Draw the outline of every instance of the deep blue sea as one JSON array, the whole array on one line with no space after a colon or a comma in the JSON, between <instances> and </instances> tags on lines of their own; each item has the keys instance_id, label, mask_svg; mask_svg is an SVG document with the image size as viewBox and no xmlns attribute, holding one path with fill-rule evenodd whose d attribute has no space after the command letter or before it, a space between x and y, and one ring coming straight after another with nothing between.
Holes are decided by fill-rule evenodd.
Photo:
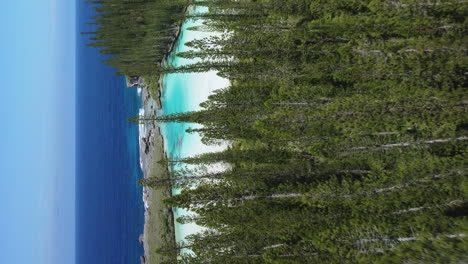
<instances>
[{"instance_id":1,"label":"deep blue sea","mask_svg":"<svg viewBox=\"0 0 468 264\"><path fill-rule=\"evenodd\" d=\"M140 263L140 256L144 254L143 247L137 239L143 231L144 219L144 209L142 199L142 188L135 182L143 176L139 165L138 126L127 121L128 117L137 115L142 101L135 88L126 88L124 77L114 76L115 70L99 62L104 58L93 48L84 46L88 41L86 36L78 33L92 31L94 26L86 24L94 13L91 7L85 4L85 0L79 0L77 7L77 67L76 118L76 264L108 263L117 264Z\"/></svg>"}]
</instances>

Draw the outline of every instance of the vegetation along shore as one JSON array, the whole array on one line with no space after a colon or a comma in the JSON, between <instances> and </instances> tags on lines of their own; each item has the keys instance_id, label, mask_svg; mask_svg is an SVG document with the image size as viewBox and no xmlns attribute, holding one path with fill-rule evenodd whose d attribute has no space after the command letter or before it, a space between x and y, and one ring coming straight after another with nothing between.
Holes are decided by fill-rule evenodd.
<instances>
[{"instance_id":1,"label":"vegetation along shore","mask_svg":"<svg viewBox=\"0 0 468 264\"><path fill-rule=\"evenodd\" d=\"M200 111L161 116L134 117L130 119L139 123L181 122L199 123L203 126L187 130L187 133L200 133L206 145L229 141L231 147L223 151L178 159L165 159L156 166L163 166L140 183L157 193L175 186L182 188L181 194L161 196L166 206L190 209L193 214L175 220L182 222L193 222L206 228L203 232L189 236L185 243L175 244L173 240L160 241L156 253L165 257L162 263L468 263L468 200L468 100L467 96L468 76L468 2L455 0L428 1L410 0L391 1L387 0L271 0L241 1L227 0L173 1L129 1L101 0L98 9L104 13L94 19L101 27L92 34L93 46L102 47L101 52L115 56L106 62L128 76L158 76L171 73L216 71L232 83L229 87L217 90L203 103ZM161 63L181 20L203 17L205 25L192 29L217 31L223 34L186 43L195 50L176 54L181 57L198 59L196 63L177 67ZM189 14L182 11L189 5L208 6L209 13ZM211 173L206 167L219 161L229 165L225 171ZM187 169L175 172L164 169L173 164L189 165Z\"/></svg>"}]
</instances>

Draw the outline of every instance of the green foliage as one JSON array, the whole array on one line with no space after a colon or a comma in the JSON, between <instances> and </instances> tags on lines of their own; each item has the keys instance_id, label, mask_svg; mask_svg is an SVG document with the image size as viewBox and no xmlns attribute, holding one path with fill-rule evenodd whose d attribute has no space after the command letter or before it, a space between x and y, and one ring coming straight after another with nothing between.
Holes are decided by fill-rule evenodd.
<instances>
[{"instance_id":1,"label":"green foliage","mask_svg":"<svg viewBox=\"0 0 468 264\"><path fill-rule=\"evenodd\" d=\"M145 179L142 184L154 187L171 185L183 188L182 192L165 201L171 206L191 209L194 214L177 220L186 223L193 222L207 228L204 232L190 236L186 245L168 251L180 254L180 263L466 263L467 231L468 100L467 96L468 72L467 28L468 4L455 0L434 1L274 0L239 1L229 0L205 0L192 3L209 7L210 13L187 16L206 20L202 28L224 32L220 35L186 43L195 50L177 54L185 58L198 59L196 63L180 67L140 68L137 61L120 64L136 52L152 33L140 30L153 16L127 11L136 16L121 37L136 39L126 43L133 50L127 54L126 46L112 47L105 36L97 42L124 55L111 61L124 72L132 62L132 73L139 75L154 72L199 72L214 70L231 81L230 87L217 90L202 104L203 110L153 118L148 121L200 123L204 126L186 131L201 134L205 143L232 142L231 147L221 152L161 162L187 164L192 168L175 172L166 179ZM213 173L205 168L214 162L228 165L226 171ZM112 21L106 29L119 25L121 17L99 16L98 21ZM177 2L161 2L162 10L177 10ZM166 12L162 23L155 27L159 32L172 22ZM144 49L154 55L147 58L160 58L160 49ZM163 33L157 36L158 44L165 45ZM145 1L138 4L149 6L159 1ZM134 117L134 122L147 122L144 118ZM188 247L196 254L184 253Z\"/></svg>"},{"instance_id":2,"label":"green foliage","mask_svg":"<svg viewBox=\"0 0 468 264\"><path fill-rule=\"evenodd\" d=\"M178 23L184 16L185 9L188 4L186 0L139 0L125 1L104 0L100 1L93 1L89 4L98 4L95 8L99 15L92 17L93 23L98 26L95 32L85 32L91 35L89 46L96 47L103 54L111 56L103 62L119 70L118 74L130 76L155 75L161 72L160 62L164 59L176 37L178 30Z\"/></svg>"},{"instance_id":3,"label":"green foliage","mask_svg":"<svg viewBox=\"0 0 468 264\"><path fill-rule=\"evenodd\" d=\"M227 163L231 169L215 175L206 172L194 178L191 172L178 179L188 184L182 193L166 201L171 205L192 210L197 214L179 220L185 223L192 222L207 227L209 231L188 237L195 255L187 256L187 263L395 263L405 262L450 263L466 261L466 202L467 142L467 72L466 27L461 14L467 15L466 4L456 1L429 2L411 1L396 2L384 1L244 1L213 0L197 2L210 7L210 14L204 15L205 26L220 30L230 30L231 34L192 41L187 44L196 50L177 54L185 58L199 58L198 63L177 68L167 68L166 72L195 72L218 69L219 74L231 80L231 86L217 91L202 105L202 111L158 117L159 122L192 122L203 124L202 128L187 130L202 134L205 143L215 143L225 139L235 143L226 151L170 161L204 166L217 162Z\"/></svg>"}]
</instances>

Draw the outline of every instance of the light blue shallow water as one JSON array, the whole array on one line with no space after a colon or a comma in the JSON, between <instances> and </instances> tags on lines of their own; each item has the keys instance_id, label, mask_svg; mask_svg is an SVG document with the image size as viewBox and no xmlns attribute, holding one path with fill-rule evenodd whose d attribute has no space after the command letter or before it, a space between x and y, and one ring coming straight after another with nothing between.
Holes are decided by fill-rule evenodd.
<instances>
[{"instance_id":1,"label":"light blue shallow water","mask_svg":"<svg viewBox=\"0 0 468 264\"><path fill-rule=\"evenodd\" d=\"M203 73L188 73L166 74L163 80L162 103L163 107L159 114L171 114L175 113L199 110L199 104L207 99L208 95L214 90L229 86L229 81L216 75L215 71ZM182 123L161 124L161 129L165 142L166 153L170 159L187 157L207 152L217 151L223 147L217 146L208 146L203 144L199 135L195 133L188 134L184 130L197 125ZM179 52L188 51L190 47L184 46L185 43L194 39L198 39L210 36L217 33L193 31L186 29L194 26L201 25L201 21L197 21L189 20L183 24L181 34L175 47L169 58L168 63L174 66L179 66L195 62L195 60L189 60L174 56ZM199 226L192 224L180 224L176 223L176 240L180 242L188 235L202 230ZM185 210L178 208L175 211L175 218L189 213ZM198 8L195 12L206 12L207 8ZM180 191L174 188L173 193L177 193ZM177 170L177 167L172 168Z\"/></svg>"}]
</instances>

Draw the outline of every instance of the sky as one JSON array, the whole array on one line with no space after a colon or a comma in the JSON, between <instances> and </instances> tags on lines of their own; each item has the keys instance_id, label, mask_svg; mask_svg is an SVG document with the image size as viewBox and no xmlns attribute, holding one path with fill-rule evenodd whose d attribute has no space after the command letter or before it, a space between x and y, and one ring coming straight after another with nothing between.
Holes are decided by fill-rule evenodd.
<instances>
[{"instance_id":1,"label":"sky","mask_svg":"<svg viewBox=\"0 0 468 264\"><path fill-rule=\"evenodd\" d=\"M0 6L3 11L0 21L0 78L3 88L0 89L0 112L1 116L0 135L0 263L35 263L39 264L74 263L75 224L74 179L74 147L75 45L75 2L71 0L15 0L13 1L1 1Z\"/></svg>"}]
</instances>

